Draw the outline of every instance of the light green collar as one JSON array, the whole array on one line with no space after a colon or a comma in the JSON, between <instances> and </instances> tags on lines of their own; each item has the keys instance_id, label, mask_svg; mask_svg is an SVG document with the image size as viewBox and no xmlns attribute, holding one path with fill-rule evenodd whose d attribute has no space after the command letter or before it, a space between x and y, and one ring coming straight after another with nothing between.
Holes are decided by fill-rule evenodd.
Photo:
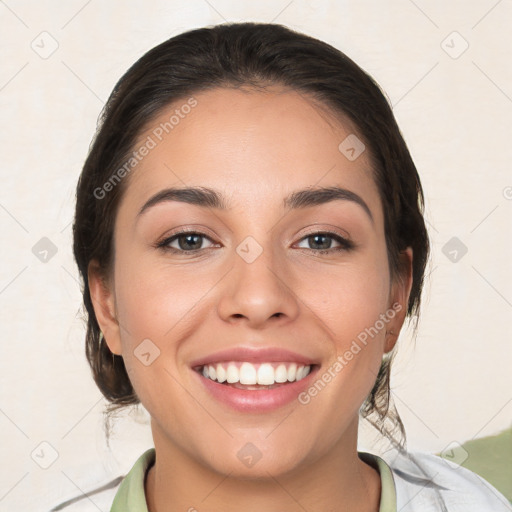
<instances>
[{"instance_id":1,"label":"light green collar","mask_svg":"<svg viewBox=\"0 0 512 512\"><path fill-rule=\"evenodd\" d=\"M397 512L397 506L395 484L391 469L383 459L377 455L366 452L358 452L359 458L379 471L381 479L381 491L379 512Z\"/></svg>"},{"instance_id":2,"label":"light green collar","mask_svg":"<svg viewBox=\"0 0 512 512\"><path fill-rule=\"evenodd\" d=\"M144 483L147 470L152 466L155 460L155 448L150 448L141 455L137 460L134 465L121 483L113 502L110 512L148 512L145 494Z\"/></svg>"}]
</instances>

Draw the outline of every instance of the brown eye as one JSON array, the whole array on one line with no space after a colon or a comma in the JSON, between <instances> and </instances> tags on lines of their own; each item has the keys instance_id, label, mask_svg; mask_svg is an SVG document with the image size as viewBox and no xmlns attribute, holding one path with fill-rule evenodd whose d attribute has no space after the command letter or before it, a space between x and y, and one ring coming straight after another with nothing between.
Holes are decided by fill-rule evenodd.
<instances>
[{"instance_id":1,"label":"brown eye","mask_svg":"<svg viewBox=\"0 0 512 512\"><path fill-rule=\"evenodd\" d=\"M209 240L211 243L211 239L202 233L187 231L177 233L165 239L161 242L157 244L157 247L175 252L189 252L200 251L209 247L203 247L203 243L205 239Z\"/></svg>"},{"instance_id":2,"label":"brown eye","mask_svg":"<svg viewBox=\"0 0 512 512\"><path fill-rule=\"evenodd\" d=\"M302 240L307 242L308 247L300 247L324 254L322 253L328 253L333 251L348 250L352 249L355 246L352 242L334 233L324 232L320 232L316 233L310 234L302 239ZM332 247L333 239L338 245L338 247Z\"/></svg>"}]
</instances>

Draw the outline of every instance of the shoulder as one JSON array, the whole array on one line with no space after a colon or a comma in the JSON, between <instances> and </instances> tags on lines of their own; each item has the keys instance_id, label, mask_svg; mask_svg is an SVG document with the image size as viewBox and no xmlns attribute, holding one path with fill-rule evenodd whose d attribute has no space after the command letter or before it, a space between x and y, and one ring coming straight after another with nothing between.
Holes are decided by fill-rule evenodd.
<instances>
[{"instance_id":1,"label":"shoulder","mask_svg":"<svg viewBox=\"0 0 512 512\"><path fill-rule=\"evenodd\" d=\"M65 498L59 503L52 507L48 512L56 512L60 511L67 512L89 512L106 511L110 510L111 505L124 477L121 476L104 483L97 487L89 489L82 489L82 492Z\"/></svg>"},{"instance_id":2,"label":"shoulder","mask_svg":"<svg viewBox=\"0 0 512 512\"><path fill-rule=\"evenodd\" d=\"M52 508L47 512L89 512L108 511L112 510L116 502L121 504L121 508L115 508L121 510L127 510L123 503L133 501L133 497L137 497L141 503L145 503L144 490L144 480L146 471L155 459L155 448L150 448L141 454L130 470L125 476L119 476L115 478L109 478L102 482L93 486L87 483L88 479L90 482L91 475L84 475L85 481L80 480L80 485L74 485L81 490L72 496L67 497L63 497L59 503Z\"/></svg>"},{"instance_id":3,"label":"shoulder","mask_svg":"<svg viewBox=\"0 0 512 512\"><path fill-rule=\"evenodd\" d=\"M397 498L397 510L404 512L428 511L465 512L512 512L512 506L506 498L488 482L477 474L461 466L433 454L418 451L404 452L394 452L381 455L391 469L395 483Z\"/></svg>"}]
</instances>

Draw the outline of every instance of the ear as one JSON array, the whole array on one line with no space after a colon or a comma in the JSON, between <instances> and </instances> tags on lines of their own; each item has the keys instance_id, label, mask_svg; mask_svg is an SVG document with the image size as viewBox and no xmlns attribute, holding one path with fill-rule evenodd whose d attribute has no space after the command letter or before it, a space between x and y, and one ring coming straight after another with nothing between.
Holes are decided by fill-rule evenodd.
<instances>
[{"instance_id":1,"label":"ear","mask_svg":"<svg viewBox=\"0 0 512 512\"><path fill-rule=\"evenodd\" d=\"M105 340L111 352L121 356L121 342L119 325L116 318L115 303L115 298L113 290L113 284L107 281L97 261L93 260L89 263L88 270L88 283L92 302L96 318Z\"/></svg>"},{"instance_id":2,"label":"ear","mask_svg":"<svg viewBox=\"0 0 512 512\"><path fill-rule=\"evenodd\" d=\"M388 308L395 310L395 316L389 322L386 328L386 332L385 345L384 349L386 353L390 352L396 344L401 329L405 320L413 281L412 269L413 255L412 247L409 247L400 254L402 272L400 276L395 279L391 286Z\"/></svg>"}]
</instances>

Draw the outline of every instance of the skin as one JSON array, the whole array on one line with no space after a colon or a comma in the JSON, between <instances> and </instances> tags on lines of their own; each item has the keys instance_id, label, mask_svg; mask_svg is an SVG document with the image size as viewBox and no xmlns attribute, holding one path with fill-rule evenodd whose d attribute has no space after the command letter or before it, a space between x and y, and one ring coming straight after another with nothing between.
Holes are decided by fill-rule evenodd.
<instances>
[{"instance_id":1,"label":"skin","mask_svg":"<svg viewBox=\"0 0 512 512\"><path fill-rule=\"evenodd\" d=\"M144 483L150 512L195 509L213 511L378 511L381 480L377 471L357 457L358 410L374 384L383 354L393 348L403 323L411 285L412 252L410 248L401 255L409 264L408 274L392 282L388 268L382 204L372 176L367 151L351 162L337 148L354 129L329 115L304 95L273 86L266 91L216 89L196 94L197 106L146 156L130 176L117 214L114 233L115 255L113 272L104 280L94 260L89 268L89 282L97 318L111 352L122 355L137 395L149 413L157 458ZM230 347L281 347L298 352L319 361L321 375L364 329L369 327L396 302L402 309L307 406L296 401L265 414L239 413L216 401L203 387L189 365L192 360ZM224 194L232 209L222 211L174 201L157 204L138 217L140 208L153 194L169 186L208 186ZM322 186L340 186L356 193L368 204L373 221L357 203L342 200L285 212L282 199L295 190ZM191 257L154 248L155 243L173 234L181 226L205 233L201 250ZM318 247L306 235L330 231L349 238L357 245L353 250L318 254ZM264 249L260 256L249 265L235 249L249 235ZM161 352L150 366L143 365L133 352L148 337ZM246 468L236 454L249 441L263 454L257 464ZM151 128L167 120L178 105L172 105L158 116L141 140L151 133ZM331 238L331 248L340 245Z\"/></svg>"}]
</instances>

